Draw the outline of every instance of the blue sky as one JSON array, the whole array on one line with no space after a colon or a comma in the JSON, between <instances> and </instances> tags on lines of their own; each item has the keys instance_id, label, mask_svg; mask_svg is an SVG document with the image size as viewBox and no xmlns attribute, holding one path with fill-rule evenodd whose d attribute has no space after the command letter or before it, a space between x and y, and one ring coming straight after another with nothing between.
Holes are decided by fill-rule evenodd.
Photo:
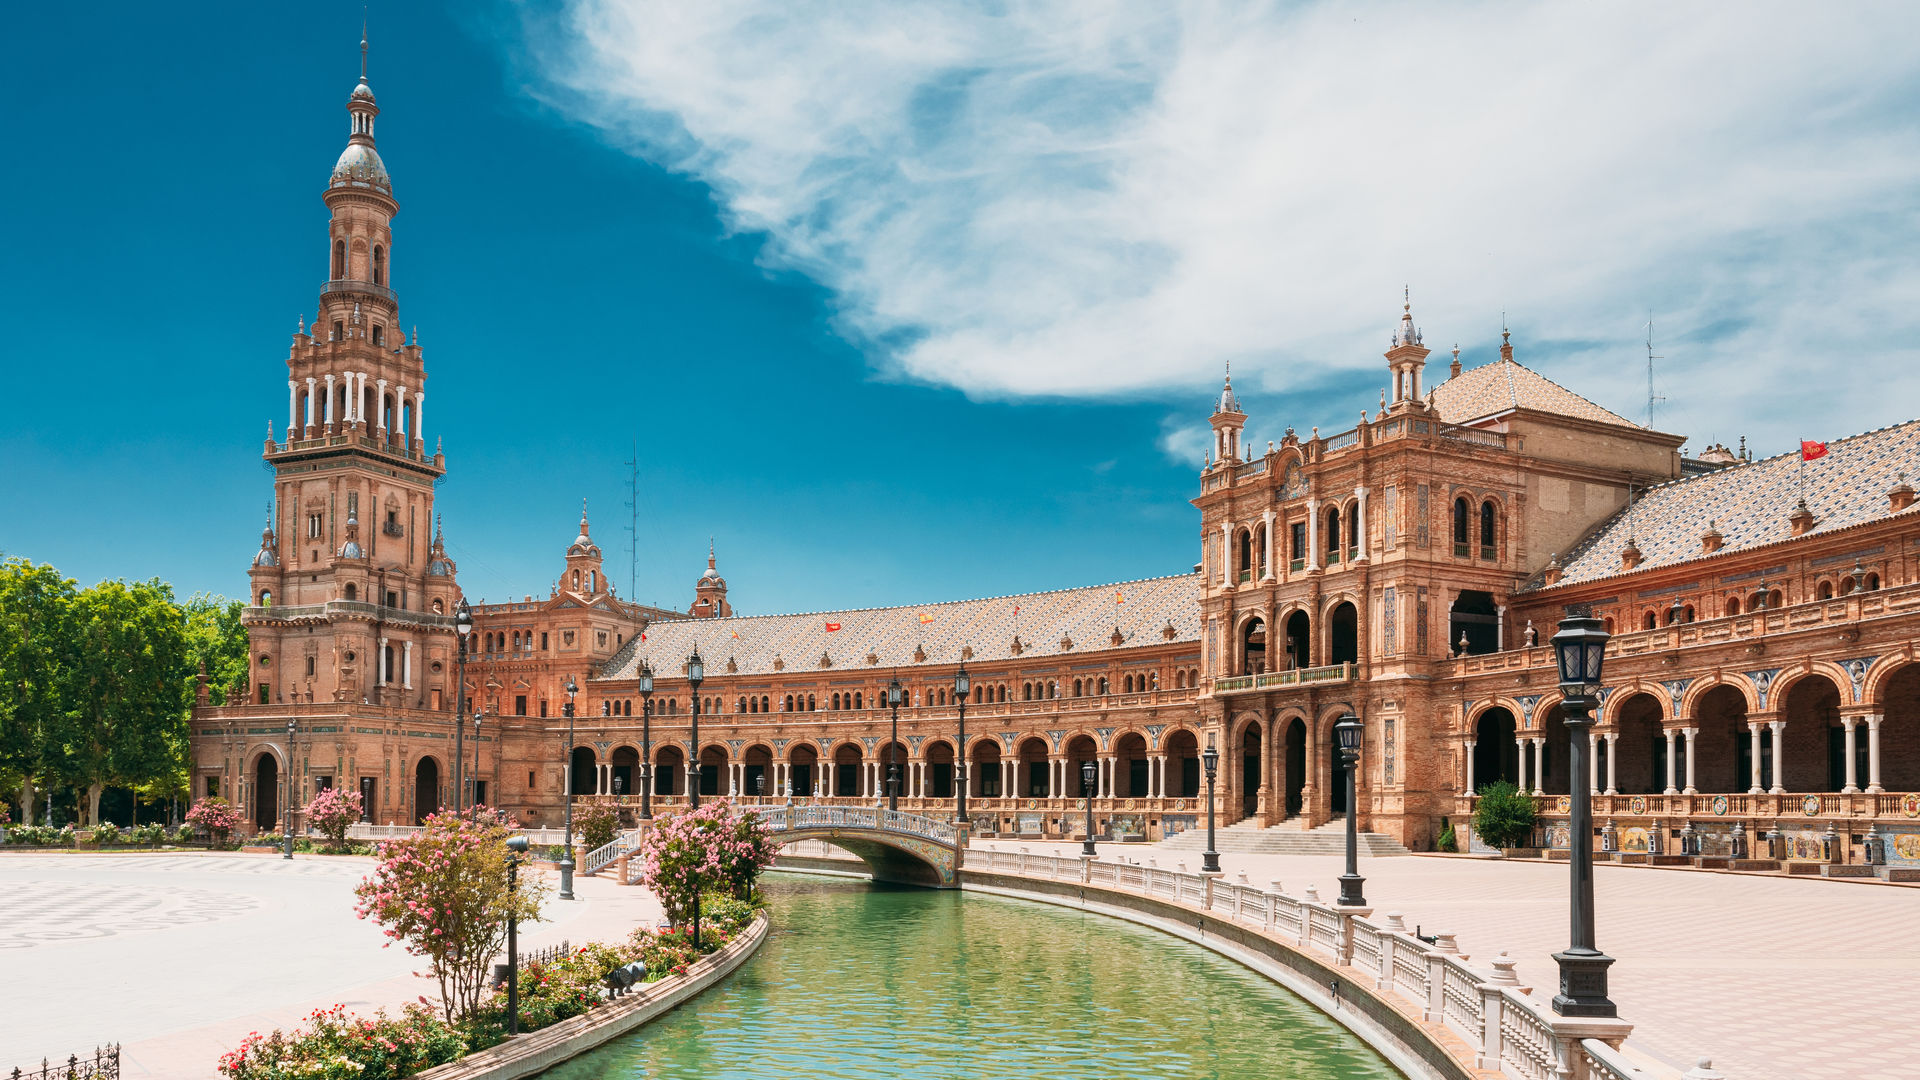
<instances>
[{"instance_id":1,"label":"blue sky","mask_svg":"<svg viewBox=\"0 0 1920 1080\"><path fill-rule=\"evenodd\" d=\"M1645 415L1643 324L1653 308L1664 360L1657 427L1773 450L1914 415L1920 137L1908 102L1920 95L1920 60L1880 44L1913 36L1911 9L1865 6L1819 17L1764 6L1741 27L1658 7L1521 13L1495 8L837 5L799 21L785 5L581 1L517 6L374 5L371 77L399 202L393 280L427 350L429 435L444 438L451 468L438 498L465 587L491 600L547 589L585 497L623 594L684 607L712 534L740 610L768 612L985 595L1179 572L1195 561L1199 525L1191 506L1208 402L1230 360L1259 444L1288 424L1344 429L1378 395L1383 350L1405 282L1435 355L1457 339L1469 365L1492 357L1504 309L1524 362L1638 420ZM13 409L0 435L0 551L52 562L77 579L162 576L184 591L241 592L269 493L259 440L284 414L284 349L325 274L323 182L346 137L345 99L358 69L359 4L215 4L190 11L128 4L99 9L46 4L10 15L15 91L0 304ZM638 444L641 490L639 583L627 585L626 460Z\"/></svg>"}]
</instances>

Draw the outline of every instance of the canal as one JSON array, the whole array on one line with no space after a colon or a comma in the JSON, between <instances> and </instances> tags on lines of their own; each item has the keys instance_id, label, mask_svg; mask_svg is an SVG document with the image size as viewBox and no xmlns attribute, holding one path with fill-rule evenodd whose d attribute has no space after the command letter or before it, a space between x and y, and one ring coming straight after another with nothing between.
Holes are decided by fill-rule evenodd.
<instances>
[{"instance_id":1,"label":"canal","mask_svg":"<svg viewBox=\"0 0 1920 1080\"><path fill-rule=\"evenodd\" d=\"M755 1080L759 1078L1052 1077L1263 1078L1302 1080L1391 1080L1400 1074L1343 1027L1262 977L1195 945L1117 920L1046 905L965 893L870 885L860 881L773 874L763 880L774 915L773 933L755 957L718 987L637 1032L543 1074L556 1080Z\"/></svg>"}]
</instances>

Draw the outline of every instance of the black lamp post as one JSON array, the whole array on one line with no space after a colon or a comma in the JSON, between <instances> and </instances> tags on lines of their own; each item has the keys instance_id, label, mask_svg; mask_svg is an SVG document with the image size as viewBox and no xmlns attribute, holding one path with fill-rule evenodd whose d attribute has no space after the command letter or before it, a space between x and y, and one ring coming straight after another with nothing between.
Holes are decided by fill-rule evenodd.
<instances>
[{"instance_id":1,"label":"black lamp post","mask_svg":"<svg viewBox=\"0 0 1920 1080\"><path fill-rule=\"evenodd\" d=\"M290 718L287 727L287 766L284 784L285 794L283 812L283 833L284 859L291 860L293 855L292 804L296 789L294 762L294 744L296 733L296 720Z\"/></svg>"},{"instance_id":2,"label":"black lamp post","mask_svg":"<svg viewBox=\"0 0 1920 1080\"><path fill-rule=\"evenodd\" d=\"M1569 734L1570 804L1571 945L1553 956L1560 968L1560 988L1551 1005L1556 1013L1567 1016L1616 1017L1618 1008L1607 996L1608 968L1614 961L1595 947L1590 787L1585 781L1589 771L1587 730L1593 725L1591 714L1601 679L1607 635L1601 622L1582 606L1569 608L1551 642L1556 655L1562 692L1564 721Z\"/></svg>"},{"instance_id":3,"label":"black lamp post","mask_svg":"<svg viewBox=\"0 0 1920 1080\"><path fill-rule=\"evenodd\" d=\"M1207 806L1207 847L1203 853L1201 874L1222 874L1218 852L1215 847L1215 825L1214 792L1220 754L1209 737L1209 744L1201 755L1208 789Z\"/></svg>"},{"instance_id":4,"label":"black lamp post","mask_svg":"<svg viewBox=\"0 0 1920 1080\"><path fill-rule=\"evenodd\" d=\"M641 804L640 819L651 820L650 799L653 785L652 776L650 730L651 708L651 697L653 693L653 674L648 664L644 660L639 671L638 688L643 700L643 741L641 773Z\"/></svg>"},{"instance_id":5,"label":"black lamp post","mask_svg":"<svg viewBox=\"0 0 1920 1080\"><path fill-rule=\"evenodd\" d=\"M968 782L966 765L967 745L965 730L965 710L970 691L970 676L962 662L955 675L953 690L959 709L958 732L958 750L955 763L956 803L956 822L964 825L967 821L966 799Z\"/></svg>"},{"instance_id":6,"label":"black lamp post","mask_svg":"<svg viewBox=\"0 0 1920 1080\"><path fill-rule=\"evenodd\" d=\"M481 749L480 738L482 722L482 712L476 707L473 714L473 724L475 731L475 748L472 777L470 781L472 785L472 797L471 801L473 822L477 824L477 817L479 804L478 789L480 766L480 753Z\"/></svg>"},{"instance_id":7,"label":"black lamp post","mask_svg":"<svg viewBox=\"0 0 1920 1080\"><path fill-rule=\"evenodd\" d=\"M462 788L461 767L463 756L461 720L466 711L464 671L468 649L469 636L473 628L473 619L470 607L463 597L456 611L455 619L458 643L457 680L459 687L456 695L455 724L454 776L456 799L455 813L459 813Z\"/></svg>"},{"instance_id":8,"label":"black lamp post","mask_svg":"<svg viewBox=\"0 0 1920 1080\"><path fill-rule=\"evenodd\" d=\"M1094 820L1092 803L1097 777L1097 763L1092 758L1082 761L1081 772L1086 808L1086 832L1082 854L1091 857L1097 854L1094 837Z\"/></svg>"},{"instance_id":9,"label":"black lamp post","mask_svg":"<svg viewBox=\"0 0 1920 1080\"><path fill-rule=\"evenodd\" d=\"M508 948L507 1003L507 1035L511 1037L518 1034L517 952L517 916L513 910L517 903L517 869L529 846L529 841L523 834L507 839L510 908L507 944Z\"/></svg>"},{"instance_id":10,"label":"black lamp post","mask_svg":"<svg viewBox=\"0 0 1920 1080\"><path fill-rule=\"evenodd\" d=\"M691 810L698 810L702 775L698 726L700 707L699 688L704 678L704 665L696 646L687 663L687 678L692 691L691 735L691 763L689 792ZM698 945L698 910L696 901L695 928L695 944Z\"/></svg>"},{"instance_id":11,"label":"black lamp post","mask_svg":"<svg viewBox=\"0 0 1920 1080\"><path fill-rule=\"evenodd\" d=\"M1345 873L1340 877L1341 891L1338 903L1342 906L1366 906L1362 888L1364 880L1357 872L1357 820L1356 773L1364 729L1360 720L1352 714L1345 714L1337 722L1333 728L1346 776L1346 852Z\"/></svg>"},{"instance_id":12,"label":"black lamp post","mask_svg":"<svg viewBox=\"0 0 1920 1080\"><path fill-rule=\"evenodd\" d=\"M897 809L898 768L897 762L898 741L898 712L903 694L902 687L896 676L890 680L887 693L892 713L892 732L889 745L888 796L888 810L892 811Z\"/></svg>"},{"instance_id":13,"label":"black lamp post","mask_svg":"<svg viewBox=\"0 0 1920 1080\"><path fill-rule=\"evenodd\" d=\"M574 867L571 803L573 798L574 776L575 697L579 688L570 674L564 686L568 701L565 707L568 729L565 769L564 840L563 857L559 864L561 879L559 898L563 900L574 900L572 887Z\"/></svg>"}]
</instances>

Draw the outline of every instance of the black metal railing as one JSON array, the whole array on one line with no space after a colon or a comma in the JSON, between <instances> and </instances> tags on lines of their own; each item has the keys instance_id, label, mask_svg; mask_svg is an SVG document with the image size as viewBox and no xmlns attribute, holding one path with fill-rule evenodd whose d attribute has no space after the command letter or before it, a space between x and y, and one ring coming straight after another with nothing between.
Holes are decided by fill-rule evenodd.
<instances>
[{"instance_id":1,"label":"black metal railing","mask_svg":"<svg viewBox=\"0 0 1920 1080\"><path fill-rule=\"evenodd\" d=\"M40 1069L29 1071L16 1067L7 1075L7 1080L117 1080L120 1076L120 1045L114 1044L105 1047L97 1047L91 1059L83 1059L71 1054L65 1063L51 1063L44 1058Z\"/></svg>"}]
</instances>

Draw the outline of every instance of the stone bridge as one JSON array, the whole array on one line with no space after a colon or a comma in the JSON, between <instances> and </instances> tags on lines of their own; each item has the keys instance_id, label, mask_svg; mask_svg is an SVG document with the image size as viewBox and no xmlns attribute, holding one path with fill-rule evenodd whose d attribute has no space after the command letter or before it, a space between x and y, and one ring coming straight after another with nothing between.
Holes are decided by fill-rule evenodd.
<instances>
[{"instance_id":1,"label":"stone bridge","mask_svg":"<svg viewBox=\"0 0 1920 1080\"><path fill-rule=\"evenodd\" d=\"M781 844L802 840L819 840L842 848L862 858L872 870L875 879L943 888L956 888L965 840L953 825L933 818L872 807L856 807L821 805L792 805L758 808L754 811L769 827Z\"/></svg>"}]
</instances>

